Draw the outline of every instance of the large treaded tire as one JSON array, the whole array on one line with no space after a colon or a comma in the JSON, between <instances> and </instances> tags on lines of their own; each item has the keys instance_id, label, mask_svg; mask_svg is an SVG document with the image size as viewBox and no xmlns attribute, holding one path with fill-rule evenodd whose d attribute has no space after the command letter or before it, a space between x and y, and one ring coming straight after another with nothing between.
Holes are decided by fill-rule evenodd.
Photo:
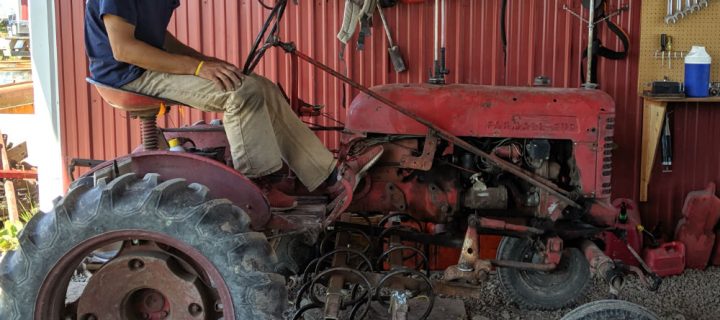
<instances>
[{"instance_id":1,"label":"large treaded tire","mask_svg":"<svg viewBox=\"0 0 720 320\"><path fill-rule=\"evenodd\" d=\"M549 272L529 271L510 268L498 268L497 274L504 291L511 300L523 309L538 310L554 310L575 305L580 299L584 298L591 283L591 276L588 262L582 253L577 248L567 248L563 253L561 261L556 270ZM530 248L531 240L523 238L503 237L497 251L497 260L530 261L525 256Z\"/></svg>"},{"instance_id":2,"label":"large treaded tire","mask_svg":"<svg viewBox=\"0 0 720 320\"><path fill-rule=\"evenodd\" d=\"M250 220L245 212L228 201L208 198L208 189L204 186L179 179L160 181L158 174L148 174L142 180L134 174L127 174L107 183L102 179L93 187L91 179L86 178L73 185L65 198L57 202L52 212L37 214L28 224L20 235L20 249L6 254L0 263L0 314L4 320L19 320L32 319L35 311L37 296L44 281L49 272L65 254L87 239L118 230L139 230L168 235L195 249L215 266L232 296L236 319L280 319L286 307L287 295L283 277L272 272L277 259L263 234L249 231Z\"/></svg>"},{"instance_id":3,"label":"large treaded tire","mask_svg":"<svg viewBox=\"0 0 720 320\"><path fill-rule=\"evenodd\" d=\"M655 320L659 319L656 315L639 305L622 300L600 300L585 304L573 310L564 316L561 320L603 320L607 319L620 320Z\"/></svg>"}]
</instances>

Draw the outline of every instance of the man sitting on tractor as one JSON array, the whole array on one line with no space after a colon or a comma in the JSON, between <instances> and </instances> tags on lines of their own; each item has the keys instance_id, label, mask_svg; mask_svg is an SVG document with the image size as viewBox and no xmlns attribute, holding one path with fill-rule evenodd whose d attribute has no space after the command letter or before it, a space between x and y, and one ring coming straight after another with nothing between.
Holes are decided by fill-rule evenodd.
<instances>
[{"instance_id":1,"label":"man sitting on tractor","mask_svg":"<svg viewBox=\"0 0 720 320\"><path fill-rule=\"evenodd\" d=\"M284 160L310 192L323 186L340 198L352 191L363 174L380 156L383 150L380 146L369 149L351 161L342 161L340 169L332 153L328 151L318 138L294 113L278 87L266 78L255 74L245 75L234 65L216 58L206 56L177 40L167 29L173 12L180 4L179 0L87 0L85 28L87 53L89 57L91 77L96 81L113 87L179 102L203 111L224 113L224 126L230 146L234 168L255 181L280 170ZM295 199L273 188L267 183L260 183L274 209L289 209L296 205Z\"/></svg>"}]
</instances>

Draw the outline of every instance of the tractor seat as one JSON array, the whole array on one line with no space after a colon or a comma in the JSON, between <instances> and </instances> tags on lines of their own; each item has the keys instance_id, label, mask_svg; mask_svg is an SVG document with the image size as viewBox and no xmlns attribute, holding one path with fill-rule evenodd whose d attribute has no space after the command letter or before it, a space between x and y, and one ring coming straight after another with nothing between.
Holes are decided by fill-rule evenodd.
<instances>
[{"instance_id":1,"label":"tractor seat","mask_svg":"<svg viewBox=\"0 0 720 320\"><path fill-rule=\"evenodd\" d=\"M155 112L161 108L164 105L168 106L173 105L183 105L175 101L147 95L118 88L98 82L90 78L86 78L86 81L94 86L98 91L101 97L109 104L115 108L135 114L145 114Z\"/></svg>"}]
</instances>

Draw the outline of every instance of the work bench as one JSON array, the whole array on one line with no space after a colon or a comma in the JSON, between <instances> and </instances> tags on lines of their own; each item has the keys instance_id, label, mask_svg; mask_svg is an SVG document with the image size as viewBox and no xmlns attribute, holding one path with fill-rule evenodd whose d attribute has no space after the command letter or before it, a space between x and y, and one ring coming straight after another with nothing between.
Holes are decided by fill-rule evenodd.
<instances>
[{"instance_id":1,"label":"work bench","mask_svg":"<svg viewBox=\"0 0 720 320\"><path fill-rule=\"evenodd\" d=\"M660 140L663 124L667 110L669 104L673 103L677 104L688 103L720 103L720 97L694 98L680 97L656 97L643 95L643 114L642 137L641 163L640 180L640 202L646 202L648 198L648 189L653 167L654 161Z\"/></svg>"}]
</instances>

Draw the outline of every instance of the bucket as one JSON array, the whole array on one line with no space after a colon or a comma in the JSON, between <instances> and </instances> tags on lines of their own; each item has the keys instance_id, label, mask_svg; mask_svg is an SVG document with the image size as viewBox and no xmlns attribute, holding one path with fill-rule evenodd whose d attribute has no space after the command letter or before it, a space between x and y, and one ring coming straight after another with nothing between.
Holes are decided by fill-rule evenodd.
<instances>
[{"instance_id":1,"label":"bucket","mask_svg":"<svg viewBox=\"0 0 720 320\"><path fill-rule=\"evenodd\" d=\"M712 59L706 51L704 46L693 46L691 50L685 59L685 92L688 97L709 97L711 66Z\"/></svg>"}]
</instances>

